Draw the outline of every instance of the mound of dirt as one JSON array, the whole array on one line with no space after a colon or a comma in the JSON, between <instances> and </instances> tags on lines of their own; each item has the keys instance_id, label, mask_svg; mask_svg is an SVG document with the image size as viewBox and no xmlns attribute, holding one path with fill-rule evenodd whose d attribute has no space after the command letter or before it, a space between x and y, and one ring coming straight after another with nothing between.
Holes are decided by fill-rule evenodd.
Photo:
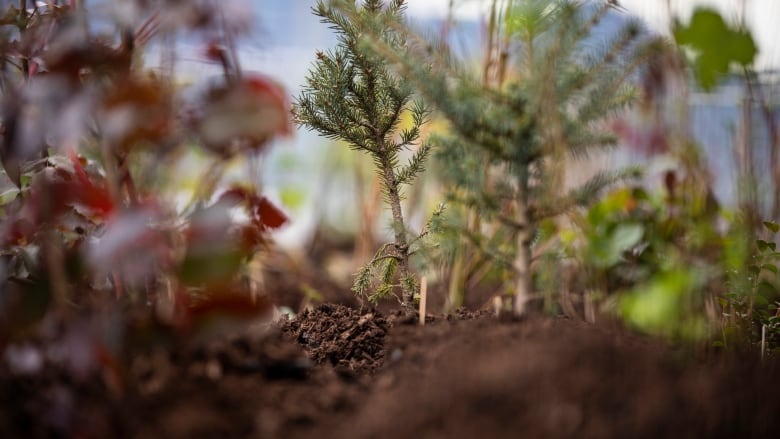
<instances>
[{"instance_id":1,"label":"mound of dirt","mask_svg":"<svg viewBox=\"0 0 780 439\"><path fill-rule=\"evenodd\" d=\"M323 304L312 310L305 310L296 319L284 321L281 330L302 346L316 364L329 364L341 373L355 375L372 374L383 364L384 352L384 339L388 331L389 323L384 317L376 311L363 313L341 305Z\"/></svg>"},{"instance_id":2,"label":"mound of dirt","mask_svg":"<svg viewBox=\"0 0 780 439\"><path fill-rule=\"evenodd\" d=\"M394 327L388 339L388 363L376 377L369 395L356 413L330 419L334 437L398 438L403 437L448 438L589 437L775 437L780 421L780 384L776 379L780 370L776 362L761 363L756 355L738 358L729 354L701 361L693 359L690 353L673 350L660 341L563 319L542 319L519 322L503 322L484 316L478 319L442 321L423 327Z\"/></svg>"},{"instance_id":3,"label":"mound of dirt","mask_svg":"<svg viewBox=\"0 0 780 439\"><path fill-rule=\"evenodd\" d=\"M0 358L0 437L135 437L151 438L232 437L282 438L421 437L429 438L524 437L776 437L780 427L780 362L771 357L762 362L756 352L725 352L696 355L648 337L565 319L544 318L502 321L483 311L428 319L422 327L397 314L384 315L333 305L323 305L265 330L183 345L169 344L130 354L118 368L97 370L93 375L76 377L61 365L46 363L34 373L15 370L5 358Z\"/></svg>"}]
</instances>

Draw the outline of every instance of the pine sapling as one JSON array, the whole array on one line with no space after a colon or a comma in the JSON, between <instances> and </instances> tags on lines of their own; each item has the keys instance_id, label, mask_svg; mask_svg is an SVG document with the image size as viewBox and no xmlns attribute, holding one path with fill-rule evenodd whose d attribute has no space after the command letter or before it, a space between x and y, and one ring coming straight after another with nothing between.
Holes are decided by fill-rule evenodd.
<instances>
[{"instance_id":1,"label":"pine sapling","mask_svg":"<svg viewBox=\"0 0 780 439\"><path fill-rule=\"evenodd\" d=\"M312 11L338 34L338 43L335 49L317 53L317 58L307 76L303 90L293 104L293 117L297 123L328 138L343 141L351 148L369 155L373 160L382 188L385 202L392 212L394 242L383 245L371 261L359 270L352 289L360 297L365 297L374 303L381 298L391 296L398 279L402 294L401 300L404 305L412 306L419 284L409 267L410 248L420 237L409 238L402 211L403 186L411 184L424 167L431 148L427 143L420 143L421 126L425 123L428 112L420 100L413 100L413 90L388 69L386 61L365 48L362 39L367 34L380 35L386 45L400 49L405 44L404 35L394 29L402 22L404 0L392 0L385 6L381 0L365 0L360 7L353 2L318 2ZM420 144L407 163L399 165L401 152ZM404 112L411 114L412 126L403 130L399 127ZM375 290L371 291L376 279L378 284Z\"/></svg>"}]
</instances>

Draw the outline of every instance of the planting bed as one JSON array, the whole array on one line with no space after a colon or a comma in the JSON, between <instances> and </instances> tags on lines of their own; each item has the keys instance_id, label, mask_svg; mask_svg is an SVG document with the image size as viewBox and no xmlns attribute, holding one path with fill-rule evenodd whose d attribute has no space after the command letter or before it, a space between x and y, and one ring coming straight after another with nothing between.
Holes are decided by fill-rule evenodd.
<instances>
[{"instance_id":1,"label":"planting bed","mask_svg":"<svg viewBox=\"0 0 780 439\"><path fill-rule=\"evenodd\" d=\"M271 437L299 438L402 437L462 438L489 437L776 437L780 423L780 368L775 360L760 361L754 353L693 353L675 350L658 341L616 330L565 319L531 318L521 321L502 321L485 312L463 313L430 319L425 327L400 314L363 311L334 304L323 304L291 321L283 320L268 328L218 340L194 342L174 348L163 345L130 356L129 366L90 375L75 377L54 366L26 375L10 370L6 361L0 370L0 437Z\"/></svg>"}]
</instances>

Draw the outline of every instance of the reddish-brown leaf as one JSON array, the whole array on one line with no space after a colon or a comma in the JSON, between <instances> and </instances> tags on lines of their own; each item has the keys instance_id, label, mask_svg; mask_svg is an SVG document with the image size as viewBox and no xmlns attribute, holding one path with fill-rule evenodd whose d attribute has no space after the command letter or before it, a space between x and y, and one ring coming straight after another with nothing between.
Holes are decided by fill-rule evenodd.
<instances>
[{"instance_id":1,"label":"reddish-brown leaf","mask_svg":"<svg viewBox=\"0 0 780 439\"><path fill-rule=\"evenodd\" d=\"M265 197L261 197L255 208L255 213L259 218L263 226L274 229L278 228L287 223L288 219L285 214Z\"/></svg>"},{"instance_id":2,"label":"reddish-brown leaf","mask_svg":"<svg viewBox=\"0 0 780 439\"><path fill-rule=\"evenodd\" d=\"M95 211L99 216L106 217L114 211L115 205L113 200L105 184L97 184L92 181L86 173L78 156L72 150L69 155L73 166L76 179L70 187L71 193L66 196L74 200Z\"/></svg>"},{"instance_id":3,"label":"reddish-brown leaf","mask_svg":"<svg viewBox=\"0 0 780 439\"><path fill-rule=\"evenodd\" d=\"M288 102L284 90L269 78L258 74L247 74L239 81L219 84L210 88L196 110L191 122L195 131L205 146L214 152L226 157L245 152L262 150L273 137L288 135L292 132Z\"/></svg>"}]
</instances>

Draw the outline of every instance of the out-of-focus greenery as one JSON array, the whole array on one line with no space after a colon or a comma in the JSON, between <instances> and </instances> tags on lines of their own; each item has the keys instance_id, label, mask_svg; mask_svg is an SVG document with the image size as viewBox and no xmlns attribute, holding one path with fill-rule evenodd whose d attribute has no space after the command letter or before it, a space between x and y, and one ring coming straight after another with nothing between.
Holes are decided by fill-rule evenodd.
<instances>
[{"instance_id":1,"label":"out-of-focus greenery","mask_svg":"<svg viewBox=\"0 0 780 439\"><path fill-rule=\"evenodd\" d=\"M745 67L752 64L758 51L757 47L749 31L743 28L728 25L720 14L713 9L700 7L695 10L689 23L685 25L677 21L674 26L674 36L677 43L681 46L691 49L693 57L692 64L699 84L706 90L711 90L716 84L719 78L729 72L733 63Z\"/></svg>"},{"instance_id":2,"label":"out-of-focus greenery","mask_svg":"<svg viewBox=\"0 0 780 439\"><path fill-rule=\"evenodd\" d=\"M733 264L729 273L728 291L718 300L723 310L724 323L722 333L717 342L719 345L742 344L762 339L762 330L766 333L764 341L771 350L780 350L780 279L777 274L780 257L775 240L780 227L777 223L766 220L763 224L765 239L757 239L754 246L746 249L734 249L740 253L749 252L748 264Z\"/></svg>"},{"instance_id":3,"label":"out-of-focus greenery","mask_svg":"<svg viewBox=\"0 0 780 439\"><path fill-rule=\"evenodd\" d=\"M616 138L605 126L605 119L631 103L638 96L628 79L655 45L643 40L641 26L630 20L605 41L602 48L583 56L584 42L609 9L606 3L590 9L577 2L565 1L549 3L542 8L541 2L524 1L502 10L493 2L491 21L491 54L484 67L482 78L476 78L449 53L445 44L439 41L410 45L411 53L400 53L377 40L372 42L377 51L400 64L402 70L450 124L450 133L436 137L437 163L454 216L451 225L462 225L449 236L461 241L455 246L445 245L455 251L452 280L456 289L463 289L470 277L478 278L486 265L502 271L508 289L516 295L515 306L520 313L533 293L532 248L538 243L540 222L589 204L597 199L602 190L618 181L636 176L636 170L604 171L579 186L568 189L564 187L566 164L614 145Z\"/></svg>"}]
</instances>

